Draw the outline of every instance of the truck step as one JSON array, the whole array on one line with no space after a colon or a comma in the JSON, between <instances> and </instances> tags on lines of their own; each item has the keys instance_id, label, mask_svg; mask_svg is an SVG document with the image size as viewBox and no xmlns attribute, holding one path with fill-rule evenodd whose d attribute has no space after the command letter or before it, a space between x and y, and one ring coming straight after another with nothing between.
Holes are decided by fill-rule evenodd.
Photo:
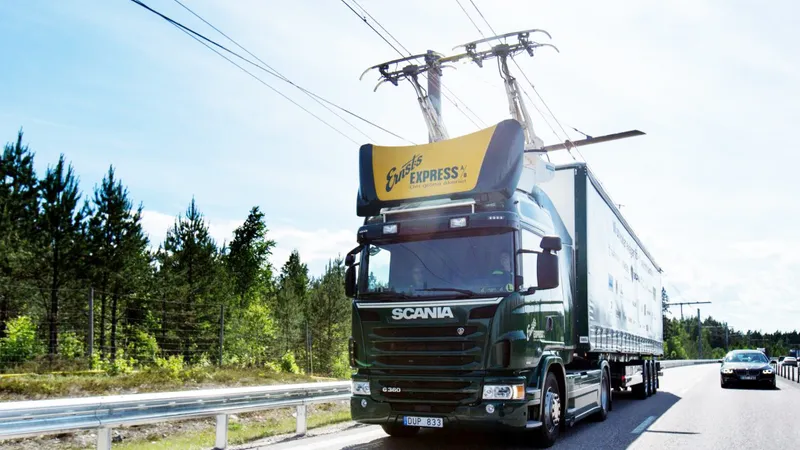
<instances>
[{"instance_id":1,"label":"truck step","mask_svg":"<svg viewBox=\"0 0 800 450\"><path fill-rule=\"evenodd\" d=\"M538 428L542 426L542 422L540 421L529 420L526 425L526 429L533 429Z\"/></svg>"}]
</instances>

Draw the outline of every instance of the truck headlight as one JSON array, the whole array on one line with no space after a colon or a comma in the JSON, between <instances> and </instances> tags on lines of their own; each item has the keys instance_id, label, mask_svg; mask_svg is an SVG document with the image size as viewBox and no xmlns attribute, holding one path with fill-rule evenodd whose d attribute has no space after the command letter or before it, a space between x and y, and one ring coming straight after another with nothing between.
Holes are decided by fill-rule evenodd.
<instances>
[{"instance_id":1,"label":"truck headlight","mask_svg":"<svg viewBox=\"0 0 800 450\"><path fill-rule=\"evenodd\" d=\"M484 385L482 398L485 400L520 400L525 398L525 388L523 384L517 384L513 385Z\"/></svg>"},{"instance_id":2,"label":"truck headlight","mask_svg":"<svg viewBox=\"0 0 800 450\"><path fill-rule=\"evenodd\" d=\"M355 395L367 395L367 396L371 394L369 382L367 381L352 381L352 394Z\"/></svg>"}]
</instances>

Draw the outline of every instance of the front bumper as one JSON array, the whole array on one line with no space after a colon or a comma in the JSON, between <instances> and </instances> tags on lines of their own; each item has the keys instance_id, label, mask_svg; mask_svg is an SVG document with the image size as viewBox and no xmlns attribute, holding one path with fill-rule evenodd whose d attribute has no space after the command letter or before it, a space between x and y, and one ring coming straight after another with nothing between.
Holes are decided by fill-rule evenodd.
<instances>
[{"instance_id":1,"label":"front bumper","mask_svg":"<svg viewBox=\"0 0 800 450\"><path fill-rule=\"evenodd\" d=\"M769 382L770 383L775 380L775 371L769 374L765 374L761 372L757 374L749 374L730 373L732 374L721 373L721 378L723 382L727 383L742 382L765 383ZM755 377L753 379L747 377Z\"/></svg>"},{"instance_id":2,"label":"front bumper","mask_svg":"<svg viewBox=\"0 0 800 450\"><path fill-rule=\"evenodd\" d=\"M438 417L443 419L444 428L497 429L524 429L537 427L541 424L529 417L529 407L539 405L540 401L537 389L535 396L529 391L529 398L525 400L510 401L494 400L482 400L476 404L452 406L450 412L428 412L441 405L432 405L409 403L391 403L374 400L370 396L352 395L351 400L351 415L353 420L359 423L370 424L395 424L402 425L404 416L429 417ZM492 413L487 412L487 407L490 403L495 409Z\"/></svg>"}]
</instances>

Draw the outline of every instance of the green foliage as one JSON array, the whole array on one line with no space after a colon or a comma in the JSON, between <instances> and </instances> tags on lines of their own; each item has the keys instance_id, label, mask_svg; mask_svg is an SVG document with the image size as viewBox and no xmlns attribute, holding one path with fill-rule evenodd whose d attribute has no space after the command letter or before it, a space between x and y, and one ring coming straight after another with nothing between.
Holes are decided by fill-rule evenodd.
<instances>
[{"instance_id":1,"label":"green foliage","mask_svg":"<svg viewBox=\"0 0 800 450\"><path fill-rule=\"evenodd\" d=\"M36 327L30 317L26 316L20 316L6 322L6 336L0 339L0 358L3 362L20 363L36 356L42 353L44 349L36 337Z\"/></svg>"},{"instance_id":2,"label":"green foliage","mask_svg":"<svg viewBox=\"0 0 800 450\"><path fill-rule=\"evenodd\" d=\"M127 353L136 361L140 364L148 364L156 362L157 356L159 352L159 347L155 336L141 330L134 330L130 339L127 345Z\"/></svg>"},{"instance_id":3,"label":"green foliage","mask_svg":"<svg viewBox=\"0 0 800 450\"><path fill-rule=\"evenodd\" d=\"M99 360L96 368L103 371L108 375L113 376L132 373L135 363L134 359L125 355L122 349L118 349L114 357L110 361L106 360Z\"/></svg>"},{"instance_id":4,"label":"green foliage","mask_svg":"<svg viewBox=\"0 0 800 450\"><path fill-rule=\"evenodd\" d=\"M59 351L60 356L70 359L80 358L84 356L84 343L75 333L70 331L71 332L65 332L60 334L59 339L60 346Z\"/></svg>"},{"instance_id":5,"label":"green foliage","mask_svg":"<svg viewBox=\"0 0 800 450\"><path fill-rule=\"evenodd\" d=\"M283 372L295 374L300 374L301 370L296 363L294 352L288 350L281 358L280 363L280 367Z\"/></svg>"},{"instance_id":6,"label":"green foliage","mask_svg":"<svg viewBox=\"0 0 800 450\"><path fill-rule=\"evenodd\" d=\"M235 310L229 319L227 326L224 353L224 364L242 367L255 367L265 364L271 356L271 346L275 336L275 326L267 305L262 302L252 302L243 310Z\"/></svg>"},{"instance_id":7,"label":"green foliage","mask_svg":"<svg viewBox=\"0 0 800 450\"><path fill-rule=\"evenodd\" d=\"M271 278L271 269L267 259L275 245L275 241L266 238L267 228L263 220L264 215L256 205L251 210L245 222L235 230L235 237L231 244L227 258L227 265L234 280L234 292L239 298L239 306L244 307L248 293L257 288L264 270L268 271L267 278Z\"/></svg>"},{"instance_id":8,"label":"green foliage","mask_svg":"<svg viewBox=\"0 0 800 450\"><path fill-rule=\"evenodd\" d=\"M167 358L156 357L155 362L156 367L157 367L166 373L169 377L174 378L178 378L184 369L184 359L182 355L172 355Z\"/></svg>"}]
</instances>

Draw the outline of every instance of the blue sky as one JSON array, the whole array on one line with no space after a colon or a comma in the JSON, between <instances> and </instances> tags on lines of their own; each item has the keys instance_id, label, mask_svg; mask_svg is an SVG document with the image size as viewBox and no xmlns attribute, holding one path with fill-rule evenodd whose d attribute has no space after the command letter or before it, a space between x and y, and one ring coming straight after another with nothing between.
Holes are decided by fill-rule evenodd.
<instances>
[{"instance_id":1,"label":"blue sky","mask_svg":"<svg viewBox=\"0 0 800 450\"><path fill-rule=\"evenodd\" d=\"M800 187L795 171L800 155L792 151L800 90L799 34L793 22L800 8L791 1L772 2L767 9L745 1L602 2L476 1L498 33L536 27L548 30L562 53L542 51L534 58L518 59L562 125L597 135L637 128L648 136L583 148L582 153L661 265L682 299L714 301L701 310L738 328L795 329L799 317L800 241L795 230L800 215L793 197ZM22 126L41 172L63 152L73 163L88 193L112 163L136 200L145 203L147 230L156 243L194 195L219 240L227 239L252 205L261 205L278 245L273 262L281 265L293 247L317 274L328 259L354 246L358 147L163 21L127 0L83 1L26 0L0 3L1 51L5 65L0 72L0 137L8 142ZM373 94L374 74L358 80L363 69L397 55L339 1L284 2L185 0L188 5L295 82L418 143L426 141L426 131L410 88L385 86ZM431 48L447 54L453 46L480 37L454 0L392 2L359 0L394 36L415 53ZM505 98L494 66L461 65L445 74L444 83L489 125L507 117ZM264 74L264 79L361 143L404 144L393 136L357 123L372 139L367 139L289 86ZM150 6L217 39L224 40L171 0L146 0ZM477 129L446 99L442 105L451 137ZM532 108L538 133L548 144L564 139L555 135Z\"/></svg>"}]
</instances>

